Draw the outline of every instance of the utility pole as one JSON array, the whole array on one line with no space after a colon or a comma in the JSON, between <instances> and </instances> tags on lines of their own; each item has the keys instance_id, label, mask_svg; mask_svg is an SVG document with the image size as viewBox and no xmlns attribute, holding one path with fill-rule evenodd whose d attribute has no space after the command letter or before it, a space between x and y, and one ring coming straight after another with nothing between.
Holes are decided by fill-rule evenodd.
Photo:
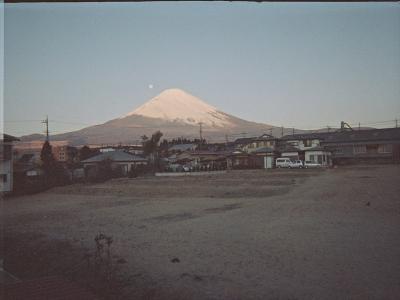
<instances>
[{"instance_id":1,"label":"utility pole","mask_svg":"<svg viewBox=\"0 0 400 300\"><path fill-rule=\"evenodd\" d=\"M284 133L284 128L282 125L281 130L281 137L283 137Z\"/></svg>"},{"instance_id":2,"label":"utility pole","mask_svg":"<svg viewBox=\"0 0 400 300\"><path fill-rule=\"evenodd\" d=\"M328 124L327 129L328 133L330 133L330 126Z\"/></svg>"},{"instance_id":3,"label":"utility pole","mask_svg":"<svg viewBox=\"0 0 400 300\"><path fill-rule=\"evenodd\" d=\"M46 124L46 141L49 141L49 122L48 117L46 114L46 119L41 122L45 124Z\"/></svg>"},{"instance_id":4,"label":"utility pole","mask_svg":"<svg viewBox=\"0 0 400 300\"><path fill-rule=\"evenodd\" d=\"M358 124L358 130L360 130L360 121Z\"/></svg>"}]
</instances>

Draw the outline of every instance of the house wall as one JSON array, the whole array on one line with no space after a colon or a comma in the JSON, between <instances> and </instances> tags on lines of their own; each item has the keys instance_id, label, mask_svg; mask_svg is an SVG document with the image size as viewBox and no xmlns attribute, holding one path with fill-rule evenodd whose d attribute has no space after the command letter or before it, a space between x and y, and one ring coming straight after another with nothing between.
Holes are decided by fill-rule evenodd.
<instances>
[{"instance_id":1,"label":"house wall","mask_svg":"<svg viewBox=\"0 0 400 300\"><path fill-rule=\"evenodd\" d=\"M324 151L306 151L305 154L305 161L310 161L317 162L324 166L329 166L331 163L331 156L330 152Z\"/></svg>"},{"instance_id":2,"label":"house wall","mask_svg":"<svg viewBox=\"0 0 400 300\"><path fill-rule=\"evenodd\" d=\"M305 150L310 149L315 147L320 146L320 140L318 139L307 139L303 140L289 140L285 143L287 144L297 148L300 150Z\"/></svg>"},{"instance_id":3,"label":"house wall","mask_svg":"<svg viewBox=\"0 0 400 300\"><path fill-rule=\"evenodd\" d=\"M332 158L335 164L345 164L368 163L389 163L398 162L395 157L399 156L398 150L399 146L398 143L383 142L375 142L371 142L357 143L335 144L327 145L330 150L332 150Z\"/></svg>"},{"instance_id":4,"label":"house wall","mask_svg":"<svg viewBox=\"0 0 400 300\"><path fill-rule=\"evenodd\" d=\"M267 147L272 148L274 148L276 144L277 143L273 140L268 140L266 141L255 141L248 144L241 148L243 149L240 150L250 153L255 151L258 149Z\"/></svg>"},{"instance_id":5,"label":"house wall","mask_svg":"<svg viewBox=\"0 0 400 300\"><path fill-rule=\"evenodd\" d=\"M111 168L114 170L118 168L118 167L122 167L123 173L126 175L130 170L136 166L143 165L147 165L147 162L145 161L141 162L112 162L111 164ZM94 162L90 162L92 163L84 163L84 168L97 167L98 163Z\"/></svg>"},{"instance_id":6,"label":"house wall","mask_svg":"<svg viewBox=\"0 0 400 300\"><path fill-rule=\"evenodd\" d=\"M298 159L299 155L299 153L297 152L282 152L281 155L281 157L287 157L291 158Z\"/></svg>"},{"instance_id":7,"label":"house wall","mask_svg":"<svg viewBox=\"0 0 400 300\"><path fill-rule=\"evenodd\" d=\"M1 143L0 146L0 192L9 192L13 190L13 156L12 145L7 143Z\"/></svg>"},{"instance_id":8,"label":"house wall","mask_svg":"<svg viewBox=\"0 0 400 300\"><path fill-rule=\"evenodd\" d=\"M8 192L12 191L13 187L12 161L10 160L2 160L4 161L0 161L0 192Z\"/></svg>"}]
</instances>

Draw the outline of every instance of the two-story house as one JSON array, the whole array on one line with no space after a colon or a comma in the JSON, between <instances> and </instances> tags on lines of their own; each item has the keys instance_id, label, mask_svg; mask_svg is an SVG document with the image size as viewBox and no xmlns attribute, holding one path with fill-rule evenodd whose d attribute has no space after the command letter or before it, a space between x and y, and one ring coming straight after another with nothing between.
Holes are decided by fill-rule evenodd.
<instances>
[{"instance_id":1,"label":"two-story house","mask_svg":"<svg viewBox=\"0 0 400 300\"><path fill-rule=\"evenodd\" d=\"M331 133L325 132L323 133L308 133L288 135L285 136L280 139L280 144L279 149L282 157L288 157L293 160L297 160L310 161L319 163L324 166L329 166L332 162L331 155L331 151L321 145L327 136L331 135Z\"/></svg>"}]
</instances>

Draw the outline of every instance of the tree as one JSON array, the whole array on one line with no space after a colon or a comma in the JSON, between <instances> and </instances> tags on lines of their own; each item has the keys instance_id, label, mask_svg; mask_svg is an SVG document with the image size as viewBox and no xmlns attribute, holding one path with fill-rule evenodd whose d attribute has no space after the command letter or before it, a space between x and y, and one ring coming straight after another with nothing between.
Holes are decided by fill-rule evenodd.
<instances>
[{"instance_id":1,"label":"tree","mask_svg":"<svg viewBox=\"0 0 400 300\"><path fill-rule=\"evenodd\" d=\"M43 170L45 174L45 175L49 175L49 174L54 167L55 163L55 161L54 157L52 153L52 147L49 142L50 141L45 141L45 142L42 147L41 154L41 158Z\"/></svg>"},{"instance_id":2,"label":"tree","mask_svg":"<svg viewBox=\"0 0 400 300\"><path fill-rule=\"evenodd\" d=\"M65 183L67 180L66 176L65 171L61 164L56 161L52 153L52 148L49 141L45 141L42 148L41 153L42 168L44 173L45 184L49 187Z\"/></svg>"},{"instance_id":3,"label":"tree","mask_svg":"<svg viewBox=\"0 0 400 300\"><path fill-rule=\"evenodd\" d=\"M85 160L99 153L100 152L96 149L92 149L89 147L85 145L79 151L79 159L80 161Z\"/></svg>"},{"instance_id":4,"label":"tree","mask_svg":"<svg viewBox=\"0 0 400 300\"><path fill-rule=\"evenodd\" d=\"M145 140L142 136L143 142L143 149L144 155L149 155L153 154L157 151L159 144L159 142L161 138L163 135L161 131L156 131L158 132L153 133L151 138L149 139L145 136L143 136L147 138Z\"/></svg>"},{"instance_id":5,"label":"tree","mask_svg":"<svg viewBox=\"0 0 400 300\"><path fill-rule=\"evenodd\" d=\"M145 136L147 139L142 138L143 142L143 151L144 155L149 156L151 164L158 167L159 163L159 142L163 134L161 131L156 131L156 132L152 134L151 138L149 139Z\"/></svg>"}]
</instances>

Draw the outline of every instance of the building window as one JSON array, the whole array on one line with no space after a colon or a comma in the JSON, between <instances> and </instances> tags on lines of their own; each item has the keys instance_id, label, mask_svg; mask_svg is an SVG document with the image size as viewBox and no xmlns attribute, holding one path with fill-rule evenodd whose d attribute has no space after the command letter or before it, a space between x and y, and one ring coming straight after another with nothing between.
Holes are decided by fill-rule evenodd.
<instances>
[{"instance_id":1,"label":"building window","mask_svg":"<svg viewBox=\"0 0 400 300\"><path fill-rule=\"evenodd\" d=\"M4 183L7 183L7 178L8 180L7 175L8 174L1 174L0 177L0 181Z\"/></svg>"},{"instance_id":2,"label":"building window","mask_svg":"<svg viewBox=\"0 0 400 300\"><path fill-rule=\"evenodd\" d=\"M392 145L390 144L380 144L378 147L378 153L392 153Z\"/></svg>"},{"instance_id":3,"label":"building window","mask_svg":"<svg viewBox=\"0 0 400 300\"><path fill-rule=\"evenodd\" d=\"M312 145L312 140L305 140L303 141L304 147L311 147Z\"/></svg>"},{"instance_id":4,"label":"building window","mask_svg":"<svg viewBox=\"0 0 400 300\"><path fill-rule=\"evenodd\" d=\"M336 154L340 154L339 155L344 153L343 148L339 148L335 149L334 153Z\"/></svg>"},{"instance_id":5,"label":"building window","mask_svg":"<svg viewBox=\"0 0 400 300\"><path fill-rule=\"evenodd\" d=\"M354 144L353 149L354 154L360 154L368 152L366 150L366 146L364 145L355 145Z\"/></svg>"},{"instance_id":6,"label":"building window","mask_svg":"<svg viewBox=\"0 0 400 300\"><path fill-rule=\"evenodd\" d=\"M314 159L314 155L310 155L309 157L310 161L314 162L315 160Z\"/></svg>"}]
</instances>

